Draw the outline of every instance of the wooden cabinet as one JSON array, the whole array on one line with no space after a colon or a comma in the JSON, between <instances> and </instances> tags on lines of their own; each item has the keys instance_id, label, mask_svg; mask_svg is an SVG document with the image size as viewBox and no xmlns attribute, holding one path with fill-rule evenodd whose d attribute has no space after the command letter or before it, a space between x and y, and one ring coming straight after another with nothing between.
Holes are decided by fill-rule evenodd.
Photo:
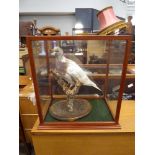
<instances>
[{"instance_id":1,"label":"wooden cabinet","mask_svg":"<svg viewBox=\"0 0 155 155\"><path fill-rule=\"evenodd\" d=\"M20 115L21 119L25 134L27 143L32 142L31 137L31 129L32 129L34 124L38 117L37 110L36 104L35 106L34 103L32 103L28 97L29 97L30 93L33 93L33 89L32 80L30 80L28 76L20 76L20 82L19 80L20 84L20 87L22 84L23 88L20 89L19 96L19 105Z\"/></svg>"},{"instance_id":2,"label":"wooden cabinet","mask_svg":"<svg viewBox=\"0 0 155 155\"><path fill-rule=\"evenodd\" d=\"M58 155L104 155L134 155L135 153L135 135L134 137L135 131L135 125L134 121L135 105L134 101L123 101L121 111L120 119L121 129L103 130L38 130L38 120L35 124L32 130L32 138L36 155L53 155L51 154Z\"/></svg>"}]
</instances>

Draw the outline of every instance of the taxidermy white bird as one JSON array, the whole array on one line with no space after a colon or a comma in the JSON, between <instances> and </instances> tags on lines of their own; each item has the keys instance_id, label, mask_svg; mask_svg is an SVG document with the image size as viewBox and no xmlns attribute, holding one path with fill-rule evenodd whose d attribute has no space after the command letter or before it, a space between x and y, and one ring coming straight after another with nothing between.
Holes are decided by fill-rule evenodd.
<instances>
[{"instance_id":1,"label":"taxidermy white bird","mask_svg":"<svg viewBox=\"0 0 155 155\"><path fill-rule=\"evenodd\" d=\"M70 84L70 88L71 87L76 84L75 83L76 81L80 81L82 85L91 86L101 91L101 89L97 87L97 85L92 81L90 79L87 75L87 73L76 63L72 60L69 59L64 56L63 51L60 47L56 47L53 49L52 56L53 54L56 58L56 70L62 77L63 78Z\"/></svg>"}]
</instances>

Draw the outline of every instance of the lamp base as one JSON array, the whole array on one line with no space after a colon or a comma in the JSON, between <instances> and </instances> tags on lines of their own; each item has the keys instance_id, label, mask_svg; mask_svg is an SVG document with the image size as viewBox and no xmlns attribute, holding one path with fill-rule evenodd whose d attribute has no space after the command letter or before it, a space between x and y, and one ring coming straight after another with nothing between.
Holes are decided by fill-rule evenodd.
<instances>
[{"instance_id":1,"label":"lamp base","mask_svg":"<svg viewBox=\"0 0 155 155\"><path fill-rule=\"evenodd\" d=\"M113 33L116 31L114 30L126 28L127 26L127 24L123 21L119 21L101 30L96 34L101 35L110 35L108 34Z\"/></svg>"},{"instance_id":2,"label":"lamp base","mask_svg":"<svg viewBox=\"0 0 155 155\"><path fill-rule=\"evenodd\" d=\"M67 100L65 100L57 101L56 103L52 104L49 110L50 114L55 118L59 120L68 121L73 121L83 117L89 114L92 108L91 104L86 100L84 99L74 99L73 102L73 109L74 110L70 111L67 105Z\"/></svg>"}]
</instances>

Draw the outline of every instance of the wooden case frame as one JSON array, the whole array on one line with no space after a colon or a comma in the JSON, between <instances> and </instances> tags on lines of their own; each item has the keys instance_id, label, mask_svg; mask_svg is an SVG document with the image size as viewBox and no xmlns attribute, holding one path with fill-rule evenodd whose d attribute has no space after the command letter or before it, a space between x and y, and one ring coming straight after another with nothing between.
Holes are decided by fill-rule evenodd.
<instances>
[{"instance_id":1,"label":"wooden case frame","mask_svg":"<svg viewBox=\"0 0 155 155\"><path fill-rule=\"evenodd\" d=\"M72 129L76 130L101 129L117 129L121 127L119 123L119 119L121 106L122 98L124 87L127 69L128 62L128 58L130 53L131 45L131 40L132 40L131 36L127 35L114 36L110 35L108 36L88 35L82 36L84 35L80 36L32 36L27 36L27 44L30 60L30 62L34 87L36 97L36 101L38 110L39 119L40 123L39 124L38 129L46 129L53 130L58 129L62 130L66 129L68 130ZM122 71L121 76L121 80L118 98L117 101L116 115L115 116L114 121L108 122L60 122L56 122L46 123L44 122L44 118L49 107L46 107L46 109L43 115L42 110L42 108L39 97L39 92L37 84L37 80L33 55L32 46L32 41L38 41L40 40L45 40L43 41L54 40L106 40L104 41L109 40L109 41L116 40L122 40L126 41L125 53L123 63ZM46 50L46 58L48 71L49 73L48 63L49 65L48 53ZM105 77L107 78L108 74L108 70ZM113 78L117 78L118 75L117 75ZM59 97L64 99L64 96ZM101 77L96 77L99 78L103 78ZM90 98L92 97L87 97Z\"/></svg>"}]
</instances>

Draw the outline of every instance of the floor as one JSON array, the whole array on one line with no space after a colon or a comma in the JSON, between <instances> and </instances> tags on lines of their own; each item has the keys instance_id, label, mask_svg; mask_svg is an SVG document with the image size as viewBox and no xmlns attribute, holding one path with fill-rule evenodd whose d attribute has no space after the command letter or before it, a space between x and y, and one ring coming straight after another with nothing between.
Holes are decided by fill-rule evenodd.
<instances>
[{"instance_id":1,"label":"floor","mask_svg":"<svg viewBox=\"0 0 155 155\"><path fill-rule=\"evenodd\" d=\"M20 143L19 146L19 155L35 155L33 146L30 144L28 144L28 149L30 153L28 153L24 144L25 143Z\"/></svg>"}]
</instances>

